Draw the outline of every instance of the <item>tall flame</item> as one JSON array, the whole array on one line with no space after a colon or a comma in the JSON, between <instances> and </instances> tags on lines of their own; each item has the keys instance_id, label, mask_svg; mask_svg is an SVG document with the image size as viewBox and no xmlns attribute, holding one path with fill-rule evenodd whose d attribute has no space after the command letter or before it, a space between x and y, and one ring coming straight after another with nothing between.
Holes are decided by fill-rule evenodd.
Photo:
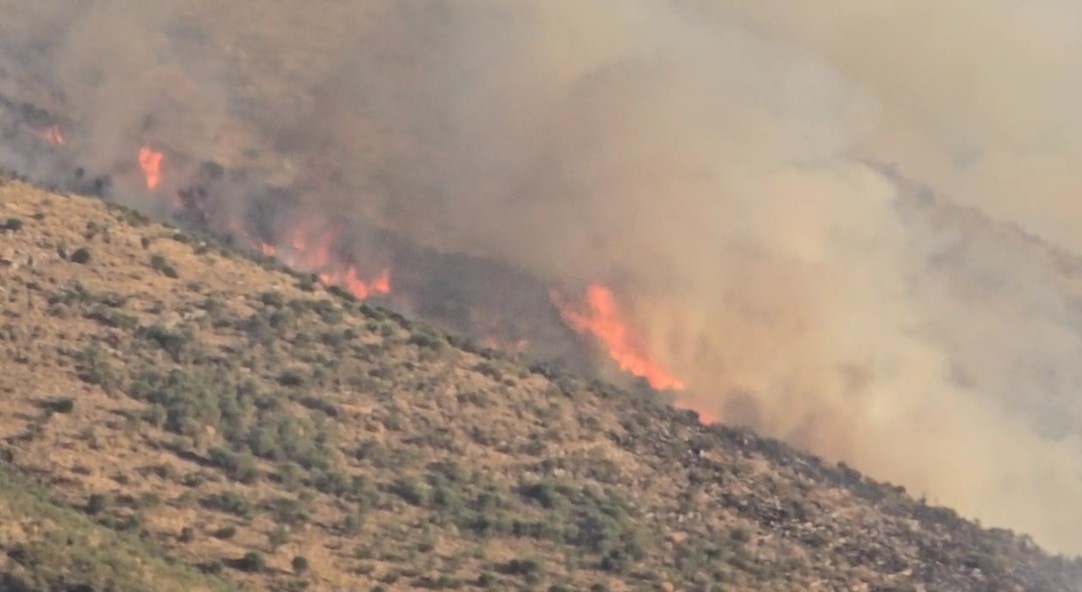
<instances>
[{"instance_id":1,"label":"tall flame","mask_svg":"<svg viewBox=\"0 0 1082 592\"><path fill-rule=\"evenodd\" d=\"M557 308L565 322L578 333L592 336L602 343L610 356L622 370L644 379L654 388L660 390L683 390L685 384L648 357L628 327L610 289L600 284L589 285L587 292L586 311L580 311L571 306L555 291L550 291L550 299Z\"/></svg>"},{"instance_id":2,"label":"tall flame","mask_svg":"<svg viewBox=\"0 0 1082 592\"><path fill-rule=\"evenodd\" d=\"M140 150L138 156L139 165L143 171L148 189L154 189L160 184L161 178L160 168L163 157L163 153L155 151L145 145Z\"/></svg>"}]
</instances>

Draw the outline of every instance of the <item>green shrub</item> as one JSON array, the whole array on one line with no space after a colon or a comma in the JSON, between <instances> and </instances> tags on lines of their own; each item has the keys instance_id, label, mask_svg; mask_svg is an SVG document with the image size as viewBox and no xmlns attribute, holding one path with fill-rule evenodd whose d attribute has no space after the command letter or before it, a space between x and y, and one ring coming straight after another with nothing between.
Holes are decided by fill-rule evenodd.
<instances>
[{"instance_id":1,"label":"green shrub","mask_svg":"<svg viewBox=\"0 0 1082 592\"><path fill-rule=\"evenodd\" d=\"M182 356L194 341L194 335L189 331L185 331L168 328L161 325L153 325L148 327L142 327L137 332L137 336L153 342L169 354L175 361L179 361Z\"/></svg>"},{"instance_id":2,"label":"green shrub","mask_svg":"<svg viewBox=\"0 0 1082 592\"><path fill-rule=\"evenodd\" d=\"M280 292L265 292L260 295L260 300L264 305L276 307L281 307L285 304L284 298Z\"/></svg>"},{"instance_id":3,"label":"green shrub","mask_svg":"<svg viewBox=\"0 0 1082 592\"><path fill-rule=\"evenodd\" d=\"M272 550L276 550L283 545L289 542L289 533L287 529L279 525L274 528L268 536L268 542Z\"/></svg>"},{"instance_id":4,"label":"green shrub","mask_svg":"<svg viewBox=\"0 0 1082 592\"><path fill-rule=\"evenodd\" d=\"M199 501L201 504L208 509L226 512L238 516L245 518L250 518L254 512L254 508L251 502L239 494L233 491L208 495Z\"/></svg>"},{"instance_id":5,"label":"green shrub","mask_svg":"<svg viewBox=\"0 0 1082 592\"><path fill-rule=\"evenodd\" d=\"M420 506L427 503L429 493L426 485L415 477L410 476L397 479L390 490L411 505Z\"/></svg>"},{"instance_id":6,"label":"green shrub","mask_svg":"<svg viewBox=\"0 0 1082 592\"><path fill-rule=\"evenodd\" d=\"M295 574L299 574L303 573L307 571L309 567L309 562L305 557L301 556L296 556L292 559L291 566Z\"/></svg>"},{"instance_id":7,"label":"green shrub","mask_svg":"<svg viewBox=\"0 0 1082 592\"><path fill-rule=\"evenodd\" d=\"M70 398L59 398L42 403L41 407L46 410L53 413L67 414L72 412L74 408L74 400Z\"/></svg>"},{"instance_id":8,"label":"green shrub","mask_svg":"<svg viewBox=\"0 0 1082 592\"><path fill-rule=\"evenodd\" d=\"M502 566L502 571L510 575L517 575L524 576L538 573L541 569L541 565L536 559L513 559Z\"/></svg>"},{"instance_id":9,"label":"green shrub","mask_svg":"<svg viewBox=\"0 0 1082 592\"><path fill-rule=\"evenodd\" d=\"M89 249L85 247L81 247L72 252L69 258L70 261L79 264L86 264L90 262L91 258L91 253Z\"/></svg>"},{"instance_id":10,"label":"green shrub","mask_svg":"<svg viewBox=\"0 0 1082 592\"><path fill-rule=\"evenodd\" d=\"M408 339L408 343L422 348L426 348L438 351L443 351L449 346L445 338L428 333L422 332L418 332L410 335Z\"/></svg>"},{"instance_id":11,"label":"green shrub","mask_svg":"<svg viewBox=\"0 0 1082 592\"><path fill-rule=\"evenodd\" d=\"M278 379L279 384L286 387L299 387L304 385L306 381L306 378L303 372L295 369L288 369L279 374Z\"/></svg>"},{"instance_id":12,"label":"green shrub","mask_svg":"<svg viewBox=\"0 0 1082 592\"><path fill-rule=\"evenodd\" d=\"M90 495L86 504L85 509L86 513L93 516L99 514L105 510L109 504L108 498L105 494L96 493Z\"/></svg>"},{"instance_id":13,"label":"green shrub","mask_svg":"<svg viewBox=\"0 0 1082 592\"><path fill-rule=\"evenodd\" d=\"M179 542L184 543L188 543L193 541L195 537L195 530L190 526L186 526L182 528L182 529L180 534L178 538Z\"/></svg>"},{"instance_id":14,"label":"green shrub","mask_svg":"<svg viewBox=\"0 0 1082 592\"><path fill-rule=\"evenodd\" d=\"M178 278L178 274L175 268L160 254L155 254L151 256L150 263L151 267L167 277L174 279Z\"/></svg>"},{"instance_id":15,"label":"green shrub","mask_svg":"<svg viewBox=\"0 0 1082 592\"><path fill-rule=\"evenodd\" d=\"M362 520L359 514L355 512L350 512L343 520L339 528L341 533L347 535L353 535L359 532L362 524Z\"/></svg>"},{"instance_id":16,"label":"green shrub","mask_svg":"<svg viewBox=\"0 0 1082 592\"><path fill-rule=\"evenodd\" d=\"M258 573L264 571L266 567L266 563L264 558L259 552L249 551L237 562L237 566L240 570L251 573Z\"/></svg>"}]
</instances>

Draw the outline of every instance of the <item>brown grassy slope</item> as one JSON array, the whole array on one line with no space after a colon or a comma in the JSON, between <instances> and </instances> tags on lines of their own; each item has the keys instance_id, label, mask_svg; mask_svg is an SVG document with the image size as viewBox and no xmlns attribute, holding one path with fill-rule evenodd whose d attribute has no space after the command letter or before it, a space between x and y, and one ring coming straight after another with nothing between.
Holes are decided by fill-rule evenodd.
<instances>
[{"instance_id":1,"label":"brown grassy slope","mask_svg":"<svg viewBox=\"0 0 1082 592\"><path fill-rule=\"evenodd\" d=\"M693 416L598 383L588 383L484 351L375 307L351 301L310 282L89 199L48 195L21 183L0 180L0 341L0 477L0 511L6 518L0 536L8 572L27 582L113 581L117 590L140 590L138 578L153 577L155 590L213 588L216 580L181 584L179 578L204 578L193 567L253 590L841 590L1073 590L1082 577L1082 565L1050 557L1010 532L982 530L945 509L929 507L894 489L737 429L700 426ZM101 573L105 561L80 559L56 531L88 536L97 554L141 566ZM24 502L36 495L28 482L44 488L55 504Z\"/></svg>"}]
</instances>

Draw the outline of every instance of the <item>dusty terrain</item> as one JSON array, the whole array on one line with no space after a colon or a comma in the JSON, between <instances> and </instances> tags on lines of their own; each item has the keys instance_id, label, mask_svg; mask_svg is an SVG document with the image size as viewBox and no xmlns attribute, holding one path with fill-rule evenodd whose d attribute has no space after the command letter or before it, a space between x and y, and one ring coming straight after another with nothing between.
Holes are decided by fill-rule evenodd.
<instances>
[{"instance_id":1,"label":"dusty terrain","mask_svg":"<svg viewBox=\"0 0 1082 592\"><path fill-rule=\"evenodd\" d=\"M649 393L630 393L521 362L322 287L319 283L89 198L54 195L6 178L0 182L0 296L3 300L0 432L0 540L6 589L159 590L918 590L1077 590L1082 579L1082 562L1048 556L1023 535L981 527L842 466L834 466L739 429L701 426L694 414L669 408Z\"/></svg>"}]
</instances>

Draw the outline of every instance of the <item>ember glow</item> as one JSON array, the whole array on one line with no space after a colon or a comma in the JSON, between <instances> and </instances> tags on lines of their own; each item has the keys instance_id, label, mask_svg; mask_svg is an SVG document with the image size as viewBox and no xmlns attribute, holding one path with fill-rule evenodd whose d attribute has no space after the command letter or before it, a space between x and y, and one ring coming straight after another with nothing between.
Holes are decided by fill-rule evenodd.
<instances>
[{"instance_id":1,"label":"ember glow","mask_svg":"<svg viewBox=\"0 0 1082 592\"><path fill-rule=\"evenodd\" d=\"M35 130L33 131L51 145L58 146L63 145L65 142L58 125L54 125L43 131Z\"/></svg>"},{"instance_id":2,"label":"ember glow","mask_svg":"<svg viewBox=\"0 0 1082 592\"><path fill-rule=\"evenodd\" d=\"M276 258L291 268L303 272L316 274L323 284L341 288L360 300L375 295L385 295L391 293L391 273L389 268L383 268L376 276L369 280L362 279L355 265L346 262L332 251L339 233L337 229L321 230L309 223L303 221L291 232L288 244L282 247L248 238L246 233L241 232L263 255Z\"/></svg>"},{"instance_id":3,"label":"ember glow","mask_svg":"<svg viewBox=\"0 0 1082 592\"><path fill-rule=\"evenodd\" d=\"M660 390L682 390L685 386L683 382L650 359L630 329L620 310L610 289L600 284L591 284L587 291L586 310L577 310L554 291L550 292L550 298L567 324L578 333L594 337L605 347L609 355L622 370L644 379L654 388Z\"/></svg>"},{"instance_id":4,"label":"ember glow","mask_svg":"<svg viewBox=\"0 0 1082 592\"><path fill-rule=\"evenodd\" d=\"M161 178L161 173L160 169L163 156L162 152L157 152L146 146L140 149L138 156L139 164L144 174L146 185L148 189L154 189L160 184Z\"/></svg>"}]
</instances>

